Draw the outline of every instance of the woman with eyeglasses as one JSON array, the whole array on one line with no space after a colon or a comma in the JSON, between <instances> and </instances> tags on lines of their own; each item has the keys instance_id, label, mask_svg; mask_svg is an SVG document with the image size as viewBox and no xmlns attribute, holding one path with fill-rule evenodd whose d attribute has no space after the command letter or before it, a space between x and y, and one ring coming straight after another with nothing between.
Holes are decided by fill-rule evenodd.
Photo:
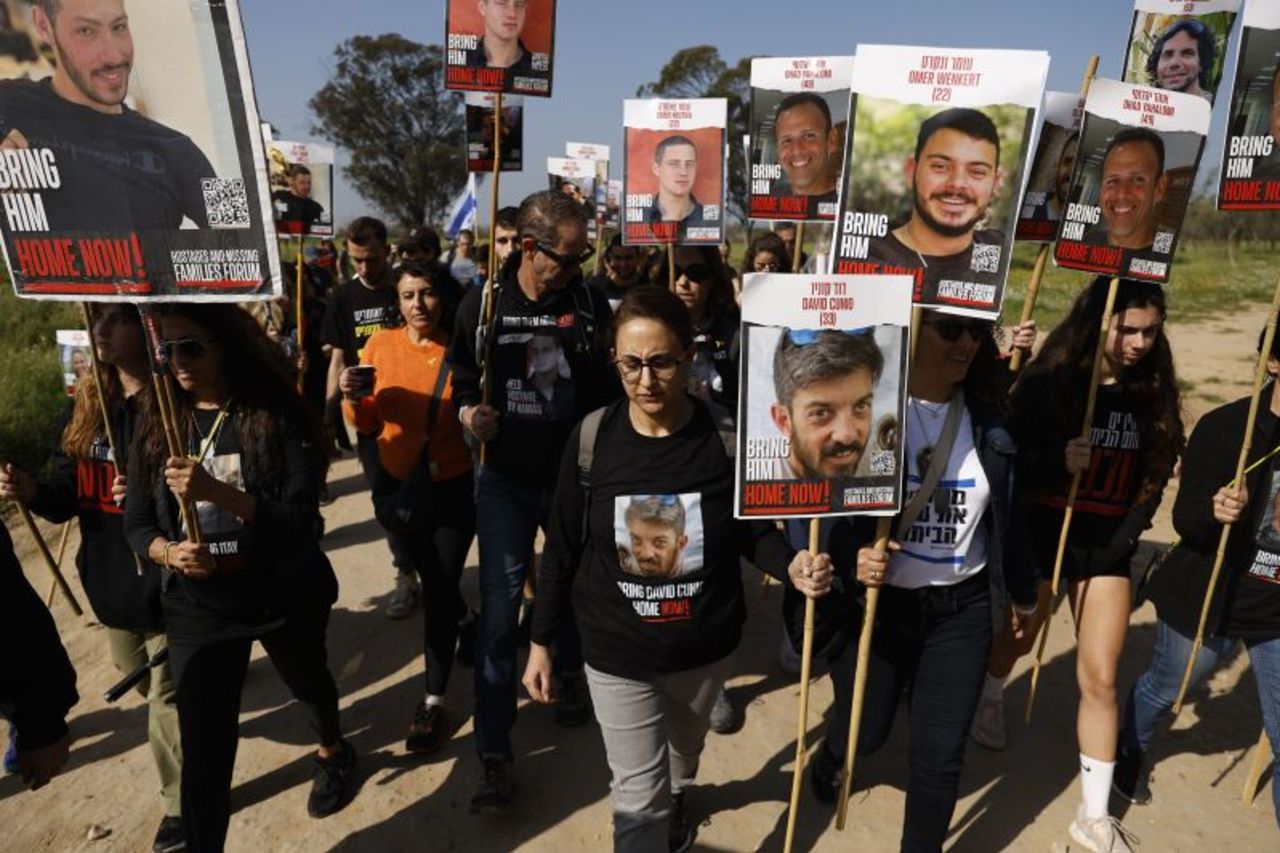
<instances>
[{"instance_id":1,"label":"woman with eyeglasses","mask_svg":"<svg viewBox=\"0 0 1280 853\"><path fill-rule=\"evenodd\" d=\"M317 424L272 353L270 342L248 314L231 304L175 304L160 308L159 342L176 380L173 398L180 455L171 455L154 392L142 391L142 412L130 455L124 530L134 551L163 571L161 598L177 692L182 751L181 807L188 851L222 850L230 814L230 792L238 735L240 698L253 642L258 639L305 713L320 746L307 810L315 818L340 810L354 790L355 751L341 736L336 685L327 667L325 635L330 609L337 596L337 579L319 544L318 492L321 463ZM198 521L199 542L186 521Z\"/></svg>"},{"instance_id":2,"label":"woman with eyeglasses","mask_svg":"<svg viewBox=\"0 0 1280 853\"><path fill-rule=\"evenodd\" d=\"M1003 417L1010 374L998 350L991 321L925 311L919 330L910 375L905 421L902 428L906 507L894 521L887 549L875 547L875 518L837 520L830 530L829 549L838 571L846 576L843 595L820 600L818 610L820 644L829 660L836 705L827 734L810 765L811 783L819 800L834 804L840 791L847 740L864 588L881 587L857 754L876 752L888 738L904 689L908 695L909 773L901 851L940 851L952 819L968 732L979 699L992 640L995 608L1012 599L1021 615L1036 609L1036 583L1028 561L1009 551L1012 471L1015 450Z\"/></svg>"},{"instance_id":3,"label":"woman with eyeglasses","mask_svg":"<svg viewBox=\"0 0 1280 853\"><path fill-rule=\"evenodd\" d=\"M80 383L63 419L61 441L51 463L49 475L38 479L11 465L0 468L0 497L24 500L32 512L58 524L78 518L81 540L75 563L97 620L107 627L106 638L113 664L123 674L132 672L165 649L164 619L161 610L159 573L140 569L125 537L122 508L126 482L124 462L137 420L139 393L150 383L150 365L138 311L127 304L106 304L92 309L91 344L95 347L103 384L101 391L92 376ZM169 662L161 662L137 687L148 700L148 740L159 779L165 812L153 843L156 851L181 850L183 836L180 806L181 753L175 689ZM111 447L108 435L120 444ZM104 408L111 424L104 423Z\"/></svg>"},{"instance_id":4,"label":"woman with eyeglasses","mask_svg":"<svg viewBox=\"0 0 1280 853\"><path fill-rule=\"evenodd\" d=\"M694 779L708 726L708 717L741 637L745 608L738 558L745 557L777 578L787 577L805 594L818 595L831 583L828 559L793 551L773 523L733 520L732 428L723 411L690 395L686 389L695 350L694 331L686 305L664 288L645 286L628 290L613 320L613 357L627 397L586 417L572 433L560 467L547 546L540 566L538 602L524 684L537 702L551 701L551 644L572 605L582 638L588 682L613 777L614 848L621 851L683 851L692 844L696 825L685 809L685 791Z\"/></svg>"},{"instance_id":5,"label":"woman with eyeglasses","mask_svg":"<svg viewBox=\"0 0 1280 853\"><path fill-rule=\"evenodd\" d=\"M744 258L744 275L754 272L760 273L771 272L790 272L792 268L790 255L783 240L775 232L763 232L755 237L749 245Z\"/></svg>"},{"instance_id":6,"label":"woman with eyeglasses","mask_svg":"<svg viewBox=\"0 0 1280 853\"><path fill-rule=\"evenodd\" d=\"M1077 634L1077 678L1081 695L1077 718L1083 800L1068 831L1073 839L1089 851L1129 851L1126 831L1107 809L1115 767L1119 719L1115 682L1131 606L1131 560L1143 531L1150 525L1176 461L1185 445L1174 362L1164 328L1166 312L1163 288L1153 283L1121 280L1110 320L1090 438L1079 436L1109 280L1100 276L1078 296L1065 319L1050 333L1037 357L1028 365L1014 393L1012 424L1018 445L1018 506L1027 508L1027 519L1015 527L1029 537L1031 555L1042 579L1041 614L1049 614L1049 592L1070 481L1075 474L1081 477L1061 570L1070 598ZM1030 648L1035 629L1028 630L1025 648Z\"/></svg>"},{"instance_id":7,"label":"woman with eyeglasses","mask_svg":"<svg viewBox=\"0 0 1280 853\"><path fill-rule=\"evenodd\" d=\"M675 294L688 309L695 331L695 350L690 379L690 390L695 396L717 403L736 417L737 404L740 314L734 298L728 270L720 260L719 253L714 247L687 246L675 249Z\"/></svg>"},{"instance_id":8,"label":"woman with eyeglasses","mask_svg":"<svg viewBox=\"0 0 1280 853\"><path fill-rule=\"evenodd\" d=\"M476 526L471 454L465 443L453 400L446 357L447 346L463 290L442 266L417 261L400 268L396 291L404 326L375 332L362 352L360 368L343 370L339 382L346 418L362 434L376 437L382 476L374 478L381 492L394 494L419 464L429 464L432 512L421 530L406 532L423 592L424 613L425 698L416 705L405 746L409 752L426 755L439 749L450 733L444 702L462 622L469 612L458 587ZM373 368L372 382L361 380L359 373Z\"/></svg>"}]
</instances>

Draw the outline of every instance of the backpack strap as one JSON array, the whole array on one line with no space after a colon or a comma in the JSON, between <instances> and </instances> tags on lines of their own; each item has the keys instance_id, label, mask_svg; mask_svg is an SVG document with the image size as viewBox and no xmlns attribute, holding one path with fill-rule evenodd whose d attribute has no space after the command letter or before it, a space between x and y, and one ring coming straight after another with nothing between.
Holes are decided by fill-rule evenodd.
<instances>
[{"instance_id":1,"label":"backpack strap","mask_svg":"<svg viewBox=\"0 0 1280 853\"><path fill-rule=\"evenodd\" d=\"M592 411L585 416L581 422L580 427L577 459L578 481L585 491L590 485L590 475L594 459L594 450L602 421L608 407L602 407Z\"/></svg>"}]
</instances>

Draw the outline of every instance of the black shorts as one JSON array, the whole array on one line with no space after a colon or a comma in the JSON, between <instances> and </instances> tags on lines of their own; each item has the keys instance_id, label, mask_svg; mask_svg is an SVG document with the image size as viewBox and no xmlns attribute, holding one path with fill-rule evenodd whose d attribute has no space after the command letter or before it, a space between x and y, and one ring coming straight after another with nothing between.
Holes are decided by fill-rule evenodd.
<instances>
[{"instance_id":1,"label":"black shorts","mask_svg":"<svg viewBox=\"0 0 1280 853\"><path fill-rule=\"evenodd\" d=\"M1124 519L1098 516L1075 511L1063 556L1061 573L1062 579L1079 580L1095 577L1130 577L1131 552L1117 558L1108 558L1105 552ZM1037 505L1029 511L1029 522L1032 556L1041 579L1052 580L1064 513L1059 509Z\"/></svg>"}]
</instances>

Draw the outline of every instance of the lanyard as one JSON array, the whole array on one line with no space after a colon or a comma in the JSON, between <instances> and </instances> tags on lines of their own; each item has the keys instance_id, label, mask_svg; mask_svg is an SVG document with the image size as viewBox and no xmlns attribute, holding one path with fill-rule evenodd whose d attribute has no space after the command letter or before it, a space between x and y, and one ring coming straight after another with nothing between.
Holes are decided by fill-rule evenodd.
<instances>
[{"instance_id":1,"label":"lanyard","mask_svg":"<svg viewBox=\"0 0 1280 853\"><path fill-rule=\"evenodd\" d=\"M198 465L202 465L209 452L215 445L221 429L223 425L231 404L229 403L220 409L217 417L207 437L202 436L202 440L199 455L194 458ZM200 428L196 425L197 433Z\"/></svg>"}]
</instances>

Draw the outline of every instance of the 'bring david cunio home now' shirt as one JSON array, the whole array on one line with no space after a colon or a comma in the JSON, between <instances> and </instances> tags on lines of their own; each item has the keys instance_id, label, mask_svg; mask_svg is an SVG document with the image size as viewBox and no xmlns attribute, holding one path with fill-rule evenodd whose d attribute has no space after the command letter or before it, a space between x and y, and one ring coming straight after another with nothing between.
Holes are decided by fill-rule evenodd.
<instances>
[{"instance_id":1,"label":"'bring david cunio home now' shirt","mask_svg":"<svg viewBox=\"0 0 1280 853\"><path fill-rule=\"evenodd\" d=\"M924 505L914 524L899 540L901 550L891 555L886 584L909 589L954 584L978 573L987 565L987 534L982 519L990 499L989 484L973 441L973 423L967 409L962 414L948 463L931 497ZM943 429L951 403L934 404L909 397L905 446L908 480L905 502L909 503L922 484L925 471L921 469L920 448L936 446Z\"/></svg>"},{"instance_id":2,"label":"'bring david cunio home now' shirt","mask_svg":"<svg viewBox=\"0 0 1280 853\"><path fill-rule=\"evenodd\" d=\"M1252 516L1255 546L1243 574L1231 586L1229 608L1223 634L1248 641L1265 641L1280 637L1280 507L1280 459L1273 461L1264 479L1265 493L1257 496L1250 495L1250 503L1255 504Z\"/></svg>"}]
</instances>

